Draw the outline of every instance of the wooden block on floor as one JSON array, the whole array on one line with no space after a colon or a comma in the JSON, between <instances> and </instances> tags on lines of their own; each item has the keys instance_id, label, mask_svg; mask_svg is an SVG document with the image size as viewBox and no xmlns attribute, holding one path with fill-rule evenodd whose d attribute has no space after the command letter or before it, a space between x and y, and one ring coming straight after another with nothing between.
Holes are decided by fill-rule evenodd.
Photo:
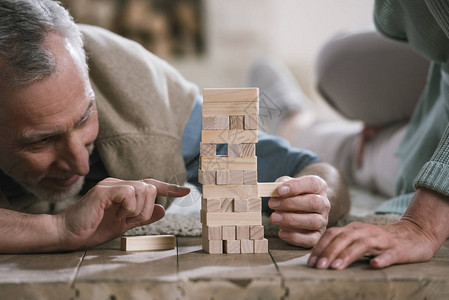
<instances>
[{"instance_id":1,"label":"wooden block on floor","mask_svg":"<svg viewBox=\"0 0 449 300\"><path fill-rule=\"evenodd\" d=\"M241 157L242 155L242 144L228 144L228 157Z\"/></svg>"},{"instance_id":2,"label":"wooden block on floor","mask_svg":"<svg viewBox=\"0 0 449 300\"><path fill-rule=\"evenodd\" d=\"M221 240L208 240L206 236L203 236L202 239L202 247L204 251L209 253L212 254L222 254L223 252L223 241Z\"/></svg>"},{"instance_id":3,"label":"wooden block on floor","mask_svg":"<svg viewBox=\"0 0 449 300\"><path fill-rule=\"evenodd\" d=\"M258 139L257 130L202 130L202 143L227 144L252 143L257 143Z\"/></svg>"},{"instance_id":4,"label":"wooden block on floor","mask_svg":"<svg viewBox=\"0 0 449 300\"><path fill-rule=\"evenodd\" d=\"M215 157L216 155L216 144L207 144L201 143L200 146L200 156L205 157Z\"/></svg>"},{"instance_id":5,"label":"wooden block on floor","mask_svg":"<svg viewBox=\"0 0 449 300\"><path fill-rule=\"evenodd\" d=\"M237 198L235 199L234 200L234 212L247 212L248 210L248 199L241 199Z\"/></svg>"},{"instance_id":6,"label":"wooden block on floor","mask_svg":"<svg viewBox=\"0 0 449 300\"><path fill-rule=\"evenodd\" d=\"M264 238L264 229L263 225L252 225L254 226L250 226L249 230L250 234L250 239L253 240L260 240Z\"/></svg>"},{"instance_id":7,"label":"wooden block on floor","mask_svg":"<svg viewBox=\"0 0 449 300\"><path fill-rule=\"evenodd\" d=\"M268 240L264 238L265 239L259 240L254 240L254 253L268 253Z\"/></svg>"},{"instance_id":8,"label":"wooden block on floor","mask_svg":"<svg viewBox=\"0 0 449 300\"><path fill-rule=\"evenodd\" d=\"M203 103L216 102L220 103L239 102L257 102L259 99L259 92L258 88L207 88L203 90Z\"/></svg>"},{"instance_id":9,"label":"wooden block on floor","mask_svg":"<svg viewBox=\"0 0 449 300\"><path fill-rule=\"evenodd\" d=\"M203 102L202 109L202 113L203 117L207 117L220 115L221 116L226 115L224 116L239 115L258 115L259 111L259 102L235 102L221 103Z\"/></svg>"},{"instance_id":10,"label":"wooden block on floor","mask_svg":"<svg viewBox=\"0 0 449 300\"><path fill-rule=\"evenodd\" d=\"M236 226L221 226L222 230L222 239L225 240L235 240L236 238Z\"/></svg>"},{"instance_id":11,"label":"wooden block on floor","mask_svg":"<svg viewBox=\"0 0 449 300\"><path fill-rule=\"evenodd\" d=\"M220 208L220 212L233 212L234 210L234 202L232 198L227 198L219 200L221 201Z\"/></svg>"},{"instance_id":12,"label":"wooden block on floor","mask_svg":"<svg viewBox=\"0 0 449 300\"><path fill-rule=\"evenodd\" d=\"M240 116L234 115L233 116L229 116L229 129L233 130L238 129L243 130L244 128L244 116Z\"/></svg>"},{"instance_id":13,"label":"wooden block on floor","mask_svg":"<svg viewBox=\"0 0 449 300\"><path fill-rule=\"evenodd\" d=\"M209 240L222 240L222 230L221 226L208 226L204 224L202 226L202 235L206 237Z\"/></svg>"},{"instance_id":14,"label":"wooden block on floor","mask_svg":"<svg viewBox=\"0 0 449 300\"><path fill-rule=\"evenodd\" d=\"M223 170L217 170L216 173L216 184L219 185L226 185L230 184L230 176L229 172L231 171Z\"/></svg>"},{"instance_id":15,"label":"wooden block on floor","mask_svg":"<svg viewBox=\"0 0 449 300\"><path fill-rule=\"evenodd\" d=\"M253 253L254 253L254 242L253 240L243 239L241 241L240 239L240 244L241 248L240 251L242 254Z\"/></svg>"},{"instance_id":16,"label":"wooden block on floor","mask_svg":"<svg viewBox=\"0 0 449 300\"><path fill-rule=\"evenodd\" d=\"M250 239L249 230L249 226L236 226L236 239L239 240L248 240Z\"/></svg>"},{"instance_id":17,"label":"wooden block on floor","mask_svg":"<svg viewBox=\"0 0 449 300\"><path fill-rule=\"evenodd\" d=\"M244 119L244 129L258 129L258 116L254 115L246 115Z\"/></svg>"},{"instance_id":18,"label":"wooden block on floor","mask_svg":"<svg viewBox=\"0 0 449 300\"><path fill-rule=\"evenodd\" d=\"M162 250L167 250L174 249L176 244L176 240L175 236L171 235L152 235L148 236L121 236L121 250L126 251L139 251Z\"/></svg>"},{"instance_id":19,"label":"wooden block on floor","mask_svg":"<svg viewBox=\"0 0 449 300\"><path fill-rule=\"evenodd\" d=\"M202 210L206 211L207 212L220 212L221 210L221 200L217 198L206 198L202 197L202 201L201 206Z\"/></svg>"},{"instance_id":20,"label":"wooden block on floor","mask_svg":"<svg viewBox=\"0 0 449 300\"><path fill-rule=\"evenodd\" d=\"M283 182L273 182L267 183L263 182L265 183L259 183L257 184L259 197L279 197L278 188L282 183Z\"/></svg>"},{"instance_id":21,"label":"wooden block on floor","mask_svg":"<svg viewBox=\"0 0 449 300\"><path fill-rule=\"evenodd\" d=\"M243 212L239 213L231 212L209 212L201 211L201 218L204 225L211 226L232 226L255 225L261 225L262 221L261 212Z\"/></svg>"},{"instance_id":22,"label":"wooden block on floor","mask_svg":"<svg viewBox=\"0 0 449 300\"><path fill-rule=\"evenodd\" d=\"M257 185L257 171L255 170L244 170L243 173L243 184L248 185Z\"/></svg>"},{"instance_id":23,"label":"wooden block on floor","mask_svg":"<svg viewBox=\"0 0 449 300\"><path fill-rule=\"evenodd\" d=\"M234 157L219 156L211 158L205 157L200 157L200 169L204 171L229 170L238 170L257 171L257 157Z\"/></svg>"},{"instance_id":24,"label":"wooden block on floor","mask_svg":"<svg viewBox=\"0 0 449 300\"><path fill-rule=\"evenodd\" d=\"M248 199L248 211L251 212L258 212L262 211L262 199L260 198L250 198L252 199Z\"/></svg>"},{"instance_id":25,"label":"wooden block on floor","mask_svg":"<svg viewBox=\"0 0 449 300\"><path fill-rule=\"evenodd\" d=\"M236 198L257 198L258 196L257 185L203 185L203 198L231 198L235 199Z\"/></svg>"},{"instance_id":26,"label":"wooden block on floor","mask_svg":"<svg viewBox=\"0 0 449 300\"><path fill-rule=\"evenodd\" d=\"M208 185L212 185L216 184L215 175L216 177L216 171L204 171L200 169L198 171L198 182L201 184Z\"/></svg>"},{"instance_id":27,"label":"wooden block on floor","mask_svg":"<svg viewBox=\"0 0 449 300\"><path fill-rule=\"evenodd\" d=\"M256 155L255 150L255 144L251 143L242 143L244 144L240 144L241 151L241 155L239 156L246 157L252 157Z\"/></svg>"},{"instance_id":28,"label":"wooden block on floor","mask_svg":"<svg viewBox=\"0 0 449 300\"><path fill-rule=\"evenodd\" d=\"M240 253L240 248L241 244L239 240L225 240L223 241L224 247L224 253L230 253L228 254L235 253Z\"/></svg>"}]
</instances>

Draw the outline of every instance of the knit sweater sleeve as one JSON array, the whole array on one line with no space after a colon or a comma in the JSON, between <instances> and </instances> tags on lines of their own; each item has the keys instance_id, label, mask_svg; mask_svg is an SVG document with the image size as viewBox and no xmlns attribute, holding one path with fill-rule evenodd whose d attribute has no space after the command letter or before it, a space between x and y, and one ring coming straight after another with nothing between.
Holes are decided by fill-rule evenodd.
<instances>
[{"instance_id":1,"label":"knit sweater sleeve","mask_svg":"<svg viewBox=\"0 0 449 300\"><path fill-rule=\"evenodd\" d=\"M444 195L449 196L449 125L448 125L439 144L430 161L425 164L414 181L414 185L415 189L422 187L428 188L433 190Z\"/></svg>"}]
</instances>

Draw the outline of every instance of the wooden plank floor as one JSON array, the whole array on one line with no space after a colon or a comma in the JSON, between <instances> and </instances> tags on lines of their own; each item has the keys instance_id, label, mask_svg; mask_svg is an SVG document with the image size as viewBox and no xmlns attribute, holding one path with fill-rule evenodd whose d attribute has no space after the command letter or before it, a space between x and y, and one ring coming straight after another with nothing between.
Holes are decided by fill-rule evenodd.
<instances>
[{"instance_id":1,"label":"wooden plank floor","mask_svg":"<svg viewBox=\"0 0 449 300\"><path fill-rule=\"evenodd\" d=\"M131 299L391 299L449 299L449 243L447 242L431 261L424 263L393 266L382 270L372 270L367 261L362 260L342 271L308 269L305 264L310 251L289 246L278 239L270 239L270 254L209 255L201 251L201 238L179 237L175 250L144 252L124 252L119 250L119 241L117 240L92 250L58 254L8 255L0 255L0 299Z\"/></svg>"}]
</instances>

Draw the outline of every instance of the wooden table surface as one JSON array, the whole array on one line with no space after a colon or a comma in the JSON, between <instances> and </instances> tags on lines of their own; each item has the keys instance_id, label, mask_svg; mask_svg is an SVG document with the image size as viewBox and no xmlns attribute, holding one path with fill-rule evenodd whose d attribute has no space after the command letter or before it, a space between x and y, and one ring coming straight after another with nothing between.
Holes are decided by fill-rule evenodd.
<instances>
[{"instance_id":1,"label":"wooden table surface","mask_svg":"<svg viewBox=\"0 0 449 300\"><path fill-rule=\"evenodd\" d=\"M270 239L269 254L238 254L210 255L201 251L201 238L179 237L175 250L150 252L124 252L119 250L119 241L117 240L92 250L60 254L0 255L0 299L106 299L110 300L131 299L327 299L449 299L449 242L444 245L431 261L424 263L393 266L382 270L372 270L366 261L361 261L342 271L312 269L305 266L309 251L289 246L278 239Z\"/></svg>"}]
</instances>

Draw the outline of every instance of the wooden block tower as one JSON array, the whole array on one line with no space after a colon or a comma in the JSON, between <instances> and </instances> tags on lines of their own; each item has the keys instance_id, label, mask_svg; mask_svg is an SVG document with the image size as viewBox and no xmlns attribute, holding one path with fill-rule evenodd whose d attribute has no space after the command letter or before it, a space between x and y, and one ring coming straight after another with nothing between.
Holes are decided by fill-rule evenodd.
<instances>
[{"instance_id":1,"label":"wooden block tower","mask_svg":"<svg viewBox=\"0 0 449 300\"><path fill-rule=\"evenodd\" d=\"M202 225L202 240L203 250L209 253L268 253L268 241L264 237L264 229L262 225L261 200L257 180L257 158L255 154L255 145L258 139L258 113L259 101L257 88L245 88L241 89L203 89L203 123L199 176L199 181L203 186L203 192L201 217ZM227 144L227 155L217 155L217 144ZM270 189L269 195L273 194Z\"/></svg>"}]
</instances>

